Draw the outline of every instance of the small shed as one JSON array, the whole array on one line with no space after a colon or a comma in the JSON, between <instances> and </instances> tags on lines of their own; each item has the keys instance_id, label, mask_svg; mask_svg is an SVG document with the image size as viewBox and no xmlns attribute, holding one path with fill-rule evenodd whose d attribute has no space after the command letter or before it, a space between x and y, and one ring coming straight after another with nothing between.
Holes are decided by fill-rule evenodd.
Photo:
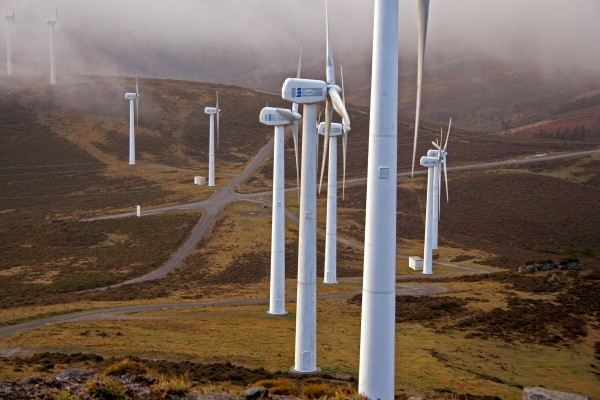
<instances>
[{"instance_id":1,"label":"small shed","mask_svg":"<svg viewBox=\"0 0 600 400\"><path fill-rule=\"evenodd\" d=\"M409 259L409 267L414 270L417 271L422 271L423 269L423 261L420 257L414 256L410 256Z\"/></svg>"},{"instance_id":2,"label":"small shed","mask_svg":"<svg viewBox=\"0 0 600 400\"><path fill-rule=\"evenodd\" d=\"M199 185L205 185L206 183L206 178L202 176L195 176L194 179L194 184Z\"/></svg>"}]
</instances>

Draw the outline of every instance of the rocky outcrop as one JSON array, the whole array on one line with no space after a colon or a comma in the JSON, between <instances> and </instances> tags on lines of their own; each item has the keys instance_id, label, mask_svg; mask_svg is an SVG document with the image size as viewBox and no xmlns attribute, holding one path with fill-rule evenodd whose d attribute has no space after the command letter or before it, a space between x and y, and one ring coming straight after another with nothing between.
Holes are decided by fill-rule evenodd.
<instances>
[{"instance_id":1,"label":"rocky outcrop","mask_svg":"<svg viewBox=\"0 0 600 400\"><path fill-rule=\"evenodd\" d=\"M557 391L547 389L540 387L525 387L523 391L523 400L592 400L591 398L577 394Z\"/></svg>"},{"instance_id":2,"label":"rocky outcrop","mask_svg":"<svg viewBox=\"0 0 600 400\"><path fill-rule=\"evenodd\" d=\"M555 270L580 270L582 269L581 265L578 261L572 260L556 263L549 260L544 262L539 262L529 263L518 268L518 272L533 272Z\"/></svg>"}]
</instances>

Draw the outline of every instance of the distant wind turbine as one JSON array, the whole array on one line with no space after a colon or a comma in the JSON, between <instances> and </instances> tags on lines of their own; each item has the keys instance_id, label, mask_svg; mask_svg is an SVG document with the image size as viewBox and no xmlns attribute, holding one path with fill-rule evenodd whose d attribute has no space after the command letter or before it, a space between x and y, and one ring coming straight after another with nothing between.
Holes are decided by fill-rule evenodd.
<instances>
[{"instance_id":1,"label":"distant wind turbine","mask_svg":"<svg viewBox=\"0 0 600 400\"><path fill-rule=\"evenodd\" d=\"M327 95L327 84L323 81L294 78L287 78L284 83L282 89L282 99L303 105L302 142L301 174L299 216L298 278L295 349L295 361L292 371L298 373L314 373L319 371L316 365L316 250L316 206L317 154L316 150L317 140L317 103L324 101Z\"/></svg>"},{"instance_id":2,"label":"distant wind turbine","mask_svg":"<svg viewBox=\"0 0 600 400\"><path fill-rule=\"evenodd\" d=\"M219 129L220 119L219 117L220 113L218 96L218 92L216 92L216 103L215 107L206 107L204 111L205 113L210 115L210 126L209 149L209 167L208 186L213 187L215 186L215 114L216 116L216 134L217 148L219 144Z\"/></svg>"},{"instance_id":3,"label":"distant wind turbine","mask_svg":"<svg viewBox=\"0 0 600 400\"><path fill-rule=\"evenodd\" d=\"M138 122L139 110L139 96L140 98L138 81L136 78L136 93L126 93L124 97L130 101L130 126L129 133L130 131L129 150L129 165L135 165L136 161L135 146L135 128Z\"/></svg>"},{"instance_id":4,"label":"distant wind turbine","mask_svg":"<svg viewBox=\"0 0 600 400\"><path fill-rule=\"evenodd\" d=\"M450 130L449 124L448 132L444 146L442 147L441 143L431 142L437 150L429 150L427 156L421 157L420 162L421 166L428 167L427 194L425 228L424 248L423 263L423 274L432 274L432 250L438 247L433 243L438 234L438 229L436 218L439 214L440 200L439 202L441 185L439 181L441 174L441 169L443 169L445 178L446 197L449 202L446 162L447 147Z\"/></svg>"},{"instance_id":5,"label":"distant wind turbine","mask_svg":"<svg viewBox=\"0 0 600 400\"><path fill-rule=\"evenodd\" d=\"M269 126L274 126L274 151L272 217L271 262L269 315L286 315L285 306L285 205L284 138L284 127L302 118L299 113L280 108L266 107L261 110L259 118L260 122Z\"/></svg>"},{"instance_id":6,"label":"distant wind turbine","mask_svg":"<svg viewBox=\"0 0 600 400\"><path fill-rule=\"evenodd\" d=\"M7 31L6 42L7 60L6 58L7 66L6 70L7 72L7 76L13 76L12 48L11 36L14 30L15 18L15 12L13 8L12 14L4 17L7 22Z\"/></svg>"},{"instance_id":7,"label":"distant wind turbine","mask_svg":"<svg viewBox=\"0 0 600 400\"><path fill-rule=\"evenodd\" d=\"M58 25L59 21L58 16L58 5L57 3L55 13L55 19L47 22L50 27L50 85L56 85L56 67L55 50L54 37L58 30Z\"/></svg>"}]
</instances>

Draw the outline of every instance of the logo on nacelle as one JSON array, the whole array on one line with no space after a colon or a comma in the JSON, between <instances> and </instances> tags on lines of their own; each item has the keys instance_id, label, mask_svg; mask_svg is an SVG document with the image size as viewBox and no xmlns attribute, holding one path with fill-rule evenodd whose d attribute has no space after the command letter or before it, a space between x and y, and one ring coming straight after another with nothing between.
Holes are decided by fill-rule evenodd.
<instances>
[{"instance_id":1,"label":"logo on nacelle","mask_svg":"<svg viewBox=\"0 0 600 400\"><path fill-rule=\"evenodd\" d=\"M284 118L277 114L268 114L267 117L267 121L280 121L284 120Z\"/></svg>"},{"instance_id":2,"label":"logo on nacelle","mask_svg":"<svg viewBox=\"0 0 600 400\"><path fill-rule=\"evenodd\" d=\"M294 98L311 97L318 96L322 96L323 91L321 90L323 89L302 88L292 88L292 93Z\"/></svg>"}]
</instances>

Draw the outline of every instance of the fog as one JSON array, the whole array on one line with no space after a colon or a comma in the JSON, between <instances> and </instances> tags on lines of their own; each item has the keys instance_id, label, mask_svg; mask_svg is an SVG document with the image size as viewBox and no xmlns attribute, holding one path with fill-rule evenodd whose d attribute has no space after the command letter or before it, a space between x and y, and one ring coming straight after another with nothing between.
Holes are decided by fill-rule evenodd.
<instances>
[{"instance_id":1,"label":"fog","mask_svg":"<svg viewBox=\"0 0 600 400\"><path fill-rule=\"evenodd\" d=\"M58 67L59 81L69 74L101 74L198 80L255 87L273 90L281 85L281 78L292 74L295 69L301 40L303 44L305 77L324 79L325 47L324 0L59 0ZM600 80L600 0L431 0L426 69L440 59L465 55L482 59L510 63L518 68L537 69L546 74L569 70ZM16 74L47 75L49 67L49 27L46 22L54 17L55 2L46 0L5 0L0 3L0 12L5 16L15 9L14 66ZM373 0L329 0L329 7L335 64L343 64L349 72L360 70L367 75L371 61ZM400 2L400 67L412 71L416 58L416 0ZM2 20L0 49L4 50L6 21ZM0 72L5 68L5 51L0 51ZM347 82L348 89L352 90L352 83Z\"/></svg>"}]
</instances>

